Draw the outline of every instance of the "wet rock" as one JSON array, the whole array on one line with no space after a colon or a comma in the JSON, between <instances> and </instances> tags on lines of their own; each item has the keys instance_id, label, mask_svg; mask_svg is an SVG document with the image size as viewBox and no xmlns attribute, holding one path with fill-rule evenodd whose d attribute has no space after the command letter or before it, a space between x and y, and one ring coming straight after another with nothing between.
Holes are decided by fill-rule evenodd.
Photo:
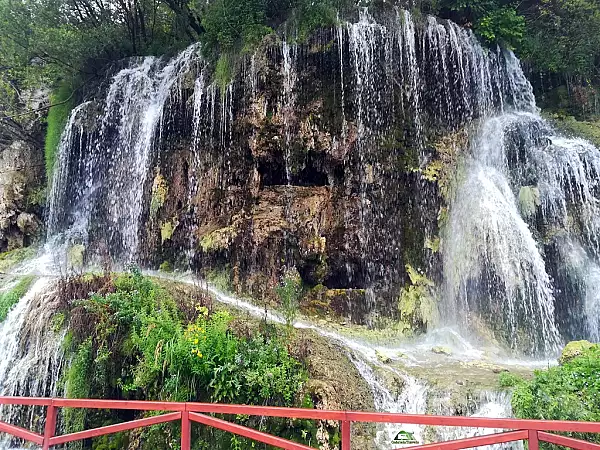
<instances>
[{"instance_id":1,"label":"wet rock","mask_svg":"<svg viewBox=\"0 0 600 450\"><path fill-rule=\"evenodd\" d=\"M572 341L567 344L563 350L559 359L559 364L563 364L577 357L582 355L584 351L590 349L596 345L586 340L582 340L580 341Z\"/></svg>"},{"instance_id":2,"label":"wet rock","mask_svg":"<svg viewBox=\"0 0 600 450\"><path fill-rule=\"evenodd\" d=\"M16 220L18 228L24 235L34 236L38 234L40 230L42 225L39 220L34 214L24 212L19 214Z\"/></svg>"},{"instance_id":3,"label":"wet rock","mask_svg":"<svg viewBox=\"0 0 600 450\"><path fill-rule=\"evenodd\" d=\"M347 356L342 347L319 336L311 330L305 330L304 332L296 334L291 346L296 350L307 353L305 358L310 379L306 386L306 391L310 394L316 409L343 410L354 410L371 411L375 409L373 395L368 385ZM352 441L359 449L370 450L375 450L373 437L375 433L375 428L372 424L354 423L352 429ZM335 430L340 425L335 421L325 421L320 424L325 426L330 430Z\"/></svg>"},{"instance_id":4,"label":"wet rock","mask_svg":"<svg viewBox=\"0 0 600 450\"><path fill-rule=\"evenodd\" d=\"M378 360L382 363L384 364L388 364L392 362L392 359L388 356L384 354L379 351L376 351L376 355Z\"/></svg>"},{"instance_id":5,"label":"wet rock","mask_svg":"<svg viewBox=\"0 0 600 450\"><path fill-rule=\"evenodd\" d=\"M436 346L432 348L431 351L436 354L450 356L452 355L452 351L449 347L443 346Z\"/></svg>"}]
</instances>

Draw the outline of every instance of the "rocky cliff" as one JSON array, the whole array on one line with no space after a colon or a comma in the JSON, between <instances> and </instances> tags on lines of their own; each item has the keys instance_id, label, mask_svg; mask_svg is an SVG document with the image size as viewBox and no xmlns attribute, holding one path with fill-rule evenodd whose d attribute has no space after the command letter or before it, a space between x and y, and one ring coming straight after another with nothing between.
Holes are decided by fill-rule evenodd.
<instances>
[{"instance_id":1,"label":"rocky cliff","mask_svg":"<svg viewBox=\"0 0 600 450\"><path fill-rule=\"evenodd\" d=\"M33 110L38 110L47 105L48 99L47 92L42 90L26 94L15 117L8 117L0 121L0 253L30 245L43 234L43 209L45 205L45 188L44 137L45 129L43 118L45 110L35 113L28 113Z\"/></svg>"}]
</instances>

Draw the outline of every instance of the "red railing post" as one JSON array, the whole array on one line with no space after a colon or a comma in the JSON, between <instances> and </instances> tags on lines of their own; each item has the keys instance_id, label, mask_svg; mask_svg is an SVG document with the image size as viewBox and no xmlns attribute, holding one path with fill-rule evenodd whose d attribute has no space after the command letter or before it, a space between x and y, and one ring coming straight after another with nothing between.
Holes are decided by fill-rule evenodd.
<instances>
[{"instance_id":1,"label":"red railing post","mask_svg":"<svg viewBox=\"0 0 600 450\"><path fill-rule=\"evenodd\" d=\"M47 408L46 420L42 448L42 450L48 450L50 446L50 440L55 434L56 430L57 412L56 408L52 402Z\"/></svg>"},{"instance_id":2,"label":"red railing post","mask_svg":"<svg viewBox=\"0 0 600 450\"><path fill-rule=\"evenodd\" d=\"M347 420L342 420L341 423L342 445L341 444L342 450L350 450L351 448L351 422Z\"/></svg>"},{"instance_id":3,"label":"red railing post","mask_svg":"<svg viewBox=\"0 0 600 450\"><path fill-rule=\"evenodd\" d=\"M191 450L191 426L189 418L189 411L183 411L181 418L181 450Z\"/></svg>"},{"instance_id":4,"label":"red railing post","mask_svg":"<svg viewBox=\"0 0 600 450\"><path fill-rule=\"evenodd\" d=\"M539 450L539 441L538 432L539 431L530 429L529 431L528 429L528 449L531 450Z\"/></svg>"}]
</instances>

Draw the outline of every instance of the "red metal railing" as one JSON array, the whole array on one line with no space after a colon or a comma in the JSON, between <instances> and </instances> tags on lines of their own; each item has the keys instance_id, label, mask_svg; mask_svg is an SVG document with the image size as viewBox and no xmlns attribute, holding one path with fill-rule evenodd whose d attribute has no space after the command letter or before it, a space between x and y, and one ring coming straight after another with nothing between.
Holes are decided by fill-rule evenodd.
<instances>
[{"instance_id":1,"label":"red metal railing","mask_svg":"<svg viewBox=\"0 0 600 450\"><path fill-rule=\"evenodd\" d=\"M181 450L190 450L191 441L191 422L199 423L287 450L315 450L310 447L207 415L212 414L261 416L285 418L340 421L341 426L342 450L351 450L351 423L358 422L412 424L435 426L468 427L502 429L510 431L463 439L408 447L412 450L456 450L522 440L527 441L529 450L538 450L540 440L579 450L600 450L600 445L577 439L554 434L550 432L600 433L600 423L463 417L418 415L349 411L333 411L309 409L194 403L180 403L170 402L57 399L16 397L0 397L0 404L47 407L45 429L43 435L0 421L0 431L42 446L43 450L59 444L91 438L167 422L181 421ZM57 408L72 408L153 411L162 411L161 415L64 435L56 435Z\"/></svg>"}]
</instances>

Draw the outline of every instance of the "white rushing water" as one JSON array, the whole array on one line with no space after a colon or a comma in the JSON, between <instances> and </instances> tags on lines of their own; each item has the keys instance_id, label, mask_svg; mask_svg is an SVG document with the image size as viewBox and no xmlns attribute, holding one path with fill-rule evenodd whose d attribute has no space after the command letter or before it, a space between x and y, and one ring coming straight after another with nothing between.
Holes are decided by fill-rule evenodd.
<instances>
[{"instance_id":1,"label":"white rushing water","mask_svg":"<svg viewBox=\"0 0 600 450\"><path fill-rule=\"evenodd\" d=\"M155 151L155 142L161 142L167 101L181 95L183 77L197 61L198 45L193 45L166 64L158 58L146 57L139 63L132 62L131 67L119 71L113 78L104 101L102 113L92 108L90 103L85 103L72 111L59 147L57 164L49 201L48 234L52 236L63 232L77 223L83 235L78 237L79 241L88 244L88 230L101 223L104 244L112 256L122 262L137 261L144 193Z\"/></svg>"},{"instance_id":2,"label":"white rushing water","mask_svg":"<svg viewBox=\"0 0 600 450\"><path fill-rule=\"evenodd\" d=\"M572 305L562 305L555 272L564 278L563 283L581 294L581 303L573 306L576 333L598 340L600 336L600 215L597 180L600 176L600 151L586 141L558 136L538 114L533 94L516 57L509 51L482 48L471 31L431 17L416 25L410 12L398 9L390 23L380 24L363 8L356 23L343 23L336 29L335 42L338 47L343 141L354 126L357 173L349 173L344 190L356 191L359 207L358 243L363 260L358 271L346 266L350 283L361 277L367 291L367 311L376 305L375 284L387 286L404 267L399 262L397 237L377 234L401 215L376 201L395 191L392 179L375 186L378 146L394 126L392 111L400 110L417 152L419 166L427 163L426 126L450 132L471 123L474 129L442 244L444 286L440 298L446 322L417 339L376 342L302 318L293 324L297 329L310 329L343 347L372 391L376 410L390 412L451 414L445 398L431 404L432 385L408 373L410 368L438 371L451 364L482 361L520 367L545 367L564 341L560 319ZM68 265L63 241L107 250L117 263L139 262L149 196L155 159L175 109L191 108L176 119L188 118L192 154L186 206L197 217L205 212L194 201L202 179L202 189L223 188L235 141L236 99L243 84L233 81L223 87L209 80L211 76L195 45L168 61L150 57L133 60L112 78L102 101L84 103L73 110L62 137L49 203L49 240L44 254L18 270L22 274L35 274L40 277L0 326L0 395L54 395L65 363L60 345L62 337L53 332L50 319L56 306L49 302L52 277L67 273ZM283 39L280 44L282 91L274 102L283 122L285 183L291 185L294 178L291 144L298 125L295 108L304 100L297 92L302 84L300 47ZM442 428L433 431L416 425L380 425L375 440L380 449L389 449L399 429L413 434L417 441L455 439L493 433L497 430ZM474 416L510 417L510 397L502 392L482 392ZM283 325L283 316L207 286L218 301ZM267 100L258 100L260 79L255 54L250 61L249 92L262 121L267 115ZM492 342L483 342L486 334L498 336L518 354L540 355L537 360L508 356ZM192 260L198 246L195 224L189 227L188 260ZM547 266L552 243L563 264L559 269ZM402 389L394 393L385 374L401 381ZM3 409L0 413L12 420L20 411ZM22 423L35 426L33 411ZM449 351L435 355L431 350L440 345ZM345 211L348 229L356 217ZM184 276L177 281L195 283L195 279ZM183 90L192 91L192 97L183 99Z\"/></svg>"},{"instance_id":3,"label":"white rushing water","mask_svg":"<svg viewBox=\"0 0 600 450\"><path fill-rule=\"evenodd\" d=\"M57 334L52 328L52 317L57 305L52 302L52 278L39 278L33 284L27 293L9 313L7 317L0 325L0 396L17 396L50 397L57 395L64 363L62 344L63 334ZM42 411L37 408L26 408L1 406L0 415L4 420L40 431L38 414ZM10 439L5 435L0 438L0 449L9 448Z\"/></svg>"}]
</instances>

